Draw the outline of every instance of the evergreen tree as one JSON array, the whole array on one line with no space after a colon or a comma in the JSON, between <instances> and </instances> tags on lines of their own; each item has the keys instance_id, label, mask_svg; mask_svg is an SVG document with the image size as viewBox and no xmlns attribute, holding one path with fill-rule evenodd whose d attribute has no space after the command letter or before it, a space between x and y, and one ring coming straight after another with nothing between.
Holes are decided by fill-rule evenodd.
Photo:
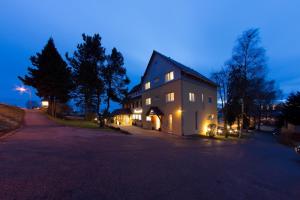
<instances>
[{"instance_id":1,"label":"evergreen tree","mask_svg":"<svg viewBox=\"0 0 300 200\"><path fill-rule=\"evenodd\" d=\"M73 74L74 80L76 87L73 94L77 102L77 105L81 106L84 110L86 119L91 119L95 113L99 114L100 112L101 96L103 92L104 86L103 81L101 77L101 73L105 59L105 50L102 46L101 42L101 38L99 34L96 34L92 36L88 36L84 34L82 35L83 43L77 45L77 49L74 53L72 57L70 57L66 54L67 59L72 67Z\"/></svg>"},{"instance_id":2,"label":"evergreen tree","mask_svg":"<svg viewBox=\"0 0 300 200\"><path fill-rule=\"evenodd\" d=\"M105 98L106 108L105 113L108 113L110 108L110 100L121 103L124 98L126 97L127 89L127 85L128 85L130 81L127 75L126 74L126 68L122 66L124 65L124 60L122 54L118 52L116 48L113 48L110 55L107 56L107 64L103 70L102 71L102 75L105 85L105 90L106 100Z\"/></svg>"},{"instance_id":3,"label":"evergreen tree","mask_svg":"<svg viewBox=\"0 0 300 200\"><path fill-rule=\"evenodd\" d=\"M72 77L70 69L60 55L55 46L54 42L52 38L50 38L47 43L43 50L30 58L31 62L33 66L28 68L28 74L23 77L17 77L26 85L31 86L37 90L37 95L43 99L47 99L49 102L49 107L48 111L52 116L56 116L56 107L57 103L66 103L70 98L70 93L73 87Z\"/></svg>"},{"instance_id":4,"label":"evergreen tree","mask_svg":"<svg viewBox=\"0 0 300 200\"><path fill-rule=\"evenodd\" d=\"M291 93L288 98L286 102L283 107L283 114L286 121L295 125L300 125L300 92L295 92L297 93Z\"/></svg>"}]
</instances>

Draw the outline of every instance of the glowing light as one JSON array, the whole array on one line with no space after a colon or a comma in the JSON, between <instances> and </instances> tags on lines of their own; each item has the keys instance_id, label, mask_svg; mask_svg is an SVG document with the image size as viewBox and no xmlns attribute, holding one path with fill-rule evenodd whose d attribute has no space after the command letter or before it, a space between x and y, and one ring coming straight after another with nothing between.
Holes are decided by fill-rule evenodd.
<instances>
[{"instance_id":1,"label":"glowing light","mask_svg":"<svg viewBox=\"0 0 300 200\"><path fill-rule=\"evenodd\" d=\"M48 107L49 106L49 102L47 101L42 101L42 107Z\"/></svg>"},{"instance_id":2,"label":"glowing light","mask_svg":"<svg viewBox=\"0 0 300 200\"><path fill-rule=\"evenodd\" d=\"M134 109L133 113L138 114L142 113L143 110L141 109Z\"/></svg>"},{"instance_id":3,"label":"glowing light","mask_svg":"<svg viewBox=\"0 0 300 200\"><path fill-rule=\"evenodd\" d=\"M182 112L181 108L180 110L179 108L177 111L178 114L181 114Z\"/></svg>"},{"instance_id":4,"label":"glowing light","mask_svg":"<svg viewBox=\"0 0 300 200\"><path fill-rule=\"evenodd\" d=\"M21 92L19 93L23 93L28 91L27 88L26 88L23 86L17 86L15 89L15 90Z\"/></svg>"},{"instance_id":5,"label":"glowing light","mask_svg":"<svg viewBox=\"0 0 300 200\"><path fill-rule=\"evenodd\" d=\"M146 121L151 121L151 117L150 116L146 116Z\"/></svg>"}]
</instances>

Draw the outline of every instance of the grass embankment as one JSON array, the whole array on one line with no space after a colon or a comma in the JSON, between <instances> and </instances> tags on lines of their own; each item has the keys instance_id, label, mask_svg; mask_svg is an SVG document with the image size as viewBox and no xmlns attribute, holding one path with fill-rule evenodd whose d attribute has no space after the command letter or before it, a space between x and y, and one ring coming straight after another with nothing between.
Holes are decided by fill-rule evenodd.
<instances>
[{"instance_id":1,"label":"grass embankment","mask_svg":"<svg viewBox=\"0 0 300 200\"><path fill-rule=\"evenodd\" d=\"M7 132L11 131L18 128L22 125L24 119L25 111L18 107L6 105L4 104L0 104L0 136Z\"/></svg>"},{"instance_id":2,"label":"grass embankment","mask_svg":"<svg viewBox=\"0 0 300 200\"><path fill-rule=\"evenodd\" d=\"M108 131L113 131L113 130L107 127L99 127L99 124L98 124L94 122L85 120L69 119L65 119L55 118L51 116L48 115L49 119L50 119L57 123L61 125L75 127L81 128L92 129Z\"/></svg>"}]
</instances>

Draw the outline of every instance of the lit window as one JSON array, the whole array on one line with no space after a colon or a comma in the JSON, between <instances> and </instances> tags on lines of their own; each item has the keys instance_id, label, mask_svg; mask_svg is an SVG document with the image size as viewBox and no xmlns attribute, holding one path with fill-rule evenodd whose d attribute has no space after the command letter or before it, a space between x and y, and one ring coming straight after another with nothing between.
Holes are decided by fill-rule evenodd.
<instances>
[{"instance_id":1,"label":"lit window","mask_svg":"<svg viewBox=\"0 0 300 200\"><path fill-rule=\"evenodd\" d=\"M145 104L147 105L151 105L151 98L146 98Z\"/></svg>"},{"instance_id":2,"label":"lit window","mask_svg":"<svg viewBox=\"0 0 300 200\"><path fill-rule=\"evenodd\" d=\"M150 82L146 82L145 85L145 90L150 89L151 85L150 86Z\"/></svg>"},{"instance_id":3,"label":"lit window","mask_svg":"<svg viewBox=\"0 0 300 200\"><path fill-rule=\"evenodd\" d=\"M166 94L166 102L173 102L174 100L174 92Z\"/></svg>"},{"instance_id":4,"label":"lit window","mask_svg":"<svg viewBox=\"0 0 300 200\"><path fill-rule=\"evenodd\" d=\"M210 96L208 99L208 103L212 103L212 98Z\"/></svg>"},{"instance_id":5,"label":"lit window","mask_svg":"<svg viewBox=\"0 0 300 200\"><path fill-rule=\"evenodd\" d=\"M191 102L195 102L195 94L190 92L189 95L189 101Z\"/></svg>"},{"instance_id":6,"label":"lit window","mask_svg":"<svg viewBox=\"0 0 300 200\"><path fill-rule=\"evenodd\" d=\"M141 115L139 114L133 114L133 119L137 120L141 120Z\"/></svg>"},{"instance_id":7,"label":"lit window","mask_svg":"<svg viewBox=\"0 0 300 200\"><path fill-rule=\"evenodd\" d=\"M202 92L201 99L202 99L202 103L204 103L204 94Z\"/></svg>"},{"instance_id":8,"label":"lit window","mask_svg":"<svg viewBox=\"0 0 300 200\"><path fill-rule=\"evenodd\" d=\"M174 79L174 72L172 71L168 73L165 75L165 80L166 82L170 81Z\"/></svg>"},{"instance_id":9,"label":"lit window","mask_svg":"<svg viewBox=\"0 0 300 200\"><path fill-rule=\"evenodd\" d=\"M146 116L146 121L151 121L151 117L150 116Z\"/></svg>"}]
</instances>

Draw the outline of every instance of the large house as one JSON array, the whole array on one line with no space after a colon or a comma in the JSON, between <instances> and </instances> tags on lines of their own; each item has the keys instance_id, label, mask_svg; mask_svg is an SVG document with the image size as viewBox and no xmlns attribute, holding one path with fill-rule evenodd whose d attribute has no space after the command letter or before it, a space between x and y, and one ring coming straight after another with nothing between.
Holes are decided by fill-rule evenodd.
<instances>
[{"instance_id":1,"label":"large house","mask_svg":"<svg viewBox=\"0 0 300 200\"><path fill-rule=\"evenodd\" d=\"M217 85L209 79L192 69L187 67L164 55L154 50L140 83L132 88L130 92L128 101L124 104L122 109L116 110L112 113L114 117L114 123L121 125L132 125L139 126L146 129L151 129L173 134L180 135L206 134L207 130L209 124L217 124Z\"/></svg>"}]
</instances>

